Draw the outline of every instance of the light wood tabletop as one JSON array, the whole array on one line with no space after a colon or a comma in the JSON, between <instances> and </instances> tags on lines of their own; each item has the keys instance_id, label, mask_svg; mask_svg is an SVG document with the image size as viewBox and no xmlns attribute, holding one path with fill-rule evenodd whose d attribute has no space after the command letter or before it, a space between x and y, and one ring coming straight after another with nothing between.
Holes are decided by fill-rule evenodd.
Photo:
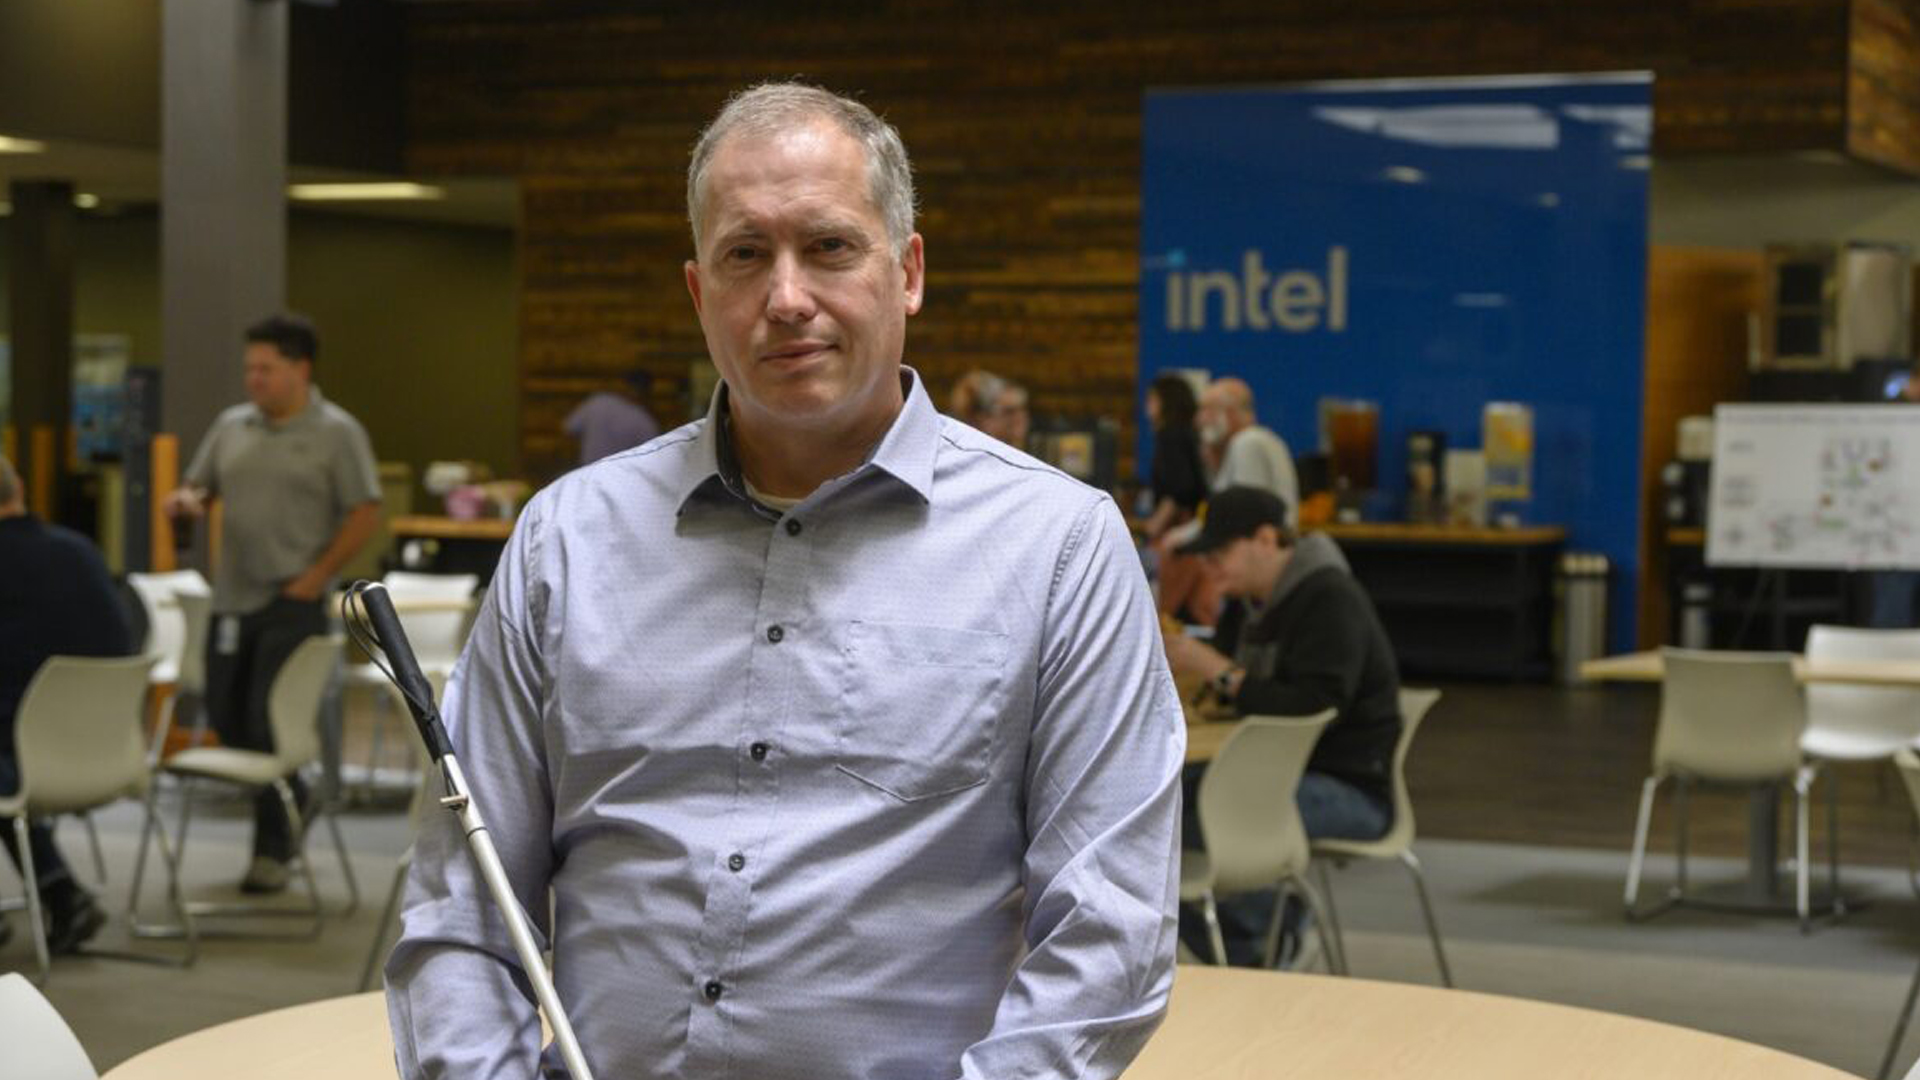
<instances>
[{"instance_id":1,"label":"light wood tabletop","mask_svg":"<svg viewBox=\"0 0 1920 1080\"><path fill-rule=\"evenodd\" d=\"M1796 655L1793 660L1796 675L1802 683L1837 683L1911 687L1920 686L1920 661L1898 660L1825 660L1811 661ZM1601 681L1658 683L1664 674L1660 651L1650 650L1606 657L1581 663L1579 670L1582 678Z\"/></svg>"},{"instance_id":2,"label":"light wood tabletop","mask_svg":"<svg viewBox=\"0 0 1920 1080\"><path fill-rule=\"evenodd\" d=\"M1716 1035L1609 1013L1458 990L1326 976L1181 966L1167 1021L1125 1075L1128 1080L1355 1080L1416 1077L1432 1080L1765 1080L1847 1080L1848 1074L1792 1055ZM272 1077L276 1080L385 1080L396 1075L383 998L378 992L314 1002L220 1025L153 1048L106 1073L102 1080L201 1080L234 1077Z\"/></svg>"}]
</instances>

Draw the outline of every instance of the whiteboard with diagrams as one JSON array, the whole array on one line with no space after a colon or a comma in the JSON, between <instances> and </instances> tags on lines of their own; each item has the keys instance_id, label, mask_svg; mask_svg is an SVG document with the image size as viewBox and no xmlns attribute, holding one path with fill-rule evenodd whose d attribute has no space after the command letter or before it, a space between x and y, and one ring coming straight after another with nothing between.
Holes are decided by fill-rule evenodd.
<instances>
[{"instance_id":1,"label":"whiteboard with diagrams","mask_svg":"<svg viewBox=\"0 0 1920 1080\"><path fill-rule=\"evenodd\" d=\"M1709 564L1831 569L1920 568L1920 405L1720 405L1716 410L1706 558Z\"/></svg>"}]
</instances>

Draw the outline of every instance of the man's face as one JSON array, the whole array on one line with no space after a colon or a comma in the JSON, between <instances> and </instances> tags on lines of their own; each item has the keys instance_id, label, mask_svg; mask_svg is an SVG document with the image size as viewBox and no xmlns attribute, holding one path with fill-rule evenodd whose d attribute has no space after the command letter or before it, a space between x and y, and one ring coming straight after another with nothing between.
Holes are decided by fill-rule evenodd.
<instances>
[{"instance_id":1,"label":"man's face","mask_svg":"<svg viewBox=\"0 0 1920 1080\"><path fill-rule=\"evenodd\" d=\"M920 309L923 280L922 238L914 234L899 259L893 255L883 218L871 200L864 148L834 124L826 121L768 136L729 136L712 156L705 181L702 249L686 266L686 279L714 363L729 387L733 416L743 429L838 435L885 427L902 404L898 373L903 352L905 319Z\"/></svg>"},{"instance_id":2,"label":"man's face","mask_svg":"<svg viewBox=\"0 0 1920 1080\"><path fill-rule=\"evenodd\" d=\"M1263 524L1252 536L1235 539L1203 554L1202 558L1226 595L1242 599L1264 600L1273 585L1280 551L1277 530Z\"/></svg>"},{"instance_id":3,"label":"man's face","mask_svg":"<svg viewBox=\"0 0 1920 1080\"><path fill-rule=\"evenodd\" d=\"M1227 416L1228 410L1221 396L1210 391L1201 396L1196 413L1195 422L1202 441L1209 445L1219 445L1229 433Z\"/></svg>"},{"instance_id":4,"label":"man's face","mask_svg":"<svg viewBox=\"0 0 1920 1080\"><path fill-rule=\"evenodd\" d=\"M271 418L282 418L296 411L308 386L310 371L310 361L288 359L271 343L249 342L244 354L245 387L249 398L256 407Z\"/></svg>"}]
</instances>

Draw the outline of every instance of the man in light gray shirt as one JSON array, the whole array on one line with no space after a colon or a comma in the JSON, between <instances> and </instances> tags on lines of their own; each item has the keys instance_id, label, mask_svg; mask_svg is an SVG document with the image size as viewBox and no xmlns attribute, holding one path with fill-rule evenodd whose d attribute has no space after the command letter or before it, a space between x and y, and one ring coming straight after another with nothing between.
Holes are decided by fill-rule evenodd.
<instances>
[{"instance_id":1,"label":"man in light gray shirt","mask_svg":"<svg viewBox=\"0 0 1920 1080\"><path fill-rule=\"evenodd\" d=\"M358 552L378 526L381 492L368 436L354 417L325 399L312 379L319 343L311 323L297 315L272 316L247 329L244 363L248 402L223 411L203 438L166 510L177 520L202 516L211 497L220 498L223 545L214 573L213 614L207 645L206 702L211 725L226 746L266 751L274 749L267 707L273 677L303 639L328 632L324 602L338 570ZM241 884L243 892L268 893L283 890L298 840L276 793L266 789L256 799L254 857ZM305 789L297 776L290 779L302 803Z\"/></svg>"},{"instance_id":2,"label":"man in light gray shirt","mask_svg":"<svg viewBox=\"0 0 1920 1080\"><path fill-rule=\"evenodd\" d=\"M446 696L451 735L518 897L551 947L555 981L596 1076L807 1080L1116 1077L1163 1017L1172 979L1178 877L1176 819L1185 730L1144 581L1120 512L1104 494L935 411L920 376L902 364L905 322L922 304L924 257L905 152L895 131L859 104L806 86L763 85L734 99L701 137L688 173L695 252L685 277L722 384L703 420L569 474L536 496L516 527ZM403 1076L528 1077L550 1067L526 982L450 815L434 815L421 834L387 990Z\"/></svg>"},{"instance_id":3,"label":"man in light gray shirt","mask_svg":"<svg viewBox=\"0 0 1920 1080\"><path fill-rule=\"evenodd\" d=\"M1211 478L1211 491L1218 493L1239 485L1263 489L1278 497L1288 509L1288 526L1297 524L1297 508L1300 502L1296 468L1289 447L1274 431L1258 423L1252 390L1241 378L1225 377L1215 380L1202 395L1197 418L1201 438L1210 455L1218 455L1218 464Z\"/></svg>"}]
</instances>

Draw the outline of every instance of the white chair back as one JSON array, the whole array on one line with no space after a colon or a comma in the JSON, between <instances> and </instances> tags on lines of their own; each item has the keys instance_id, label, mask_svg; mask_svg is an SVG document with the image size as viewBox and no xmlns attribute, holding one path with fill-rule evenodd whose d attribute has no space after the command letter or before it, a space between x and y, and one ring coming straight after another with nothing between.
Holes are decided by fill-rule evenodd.
<instances>
[{"instance_id":1,"label":"white chair back","mask_svg":"<svg viewBox=\"0 0 1920 1080\"><path fill-rule=\"evenodd\" d=\"M1812 683L1806 687L1808 726L1803 741L1808 752L1823 756L1858 759L1883 758L1920 736L1920 689L1897 687ZM1809 633L1805 652L1809 660L1920 660L1920 629L1873 629L1815 624Z\"/></svg>"},{"instance_id":2,"label":"white chair back","mask_svg":"<svg viewBox=\"0 0 1920 1080\"><path fill-rule=\"evenodd\" d=\"M27 978L17 972L0 975L0 1046L5 1047L5 1076L22 1080L97 1080L98 1074L88 1055L65 1021Z\"/></svg>"},{"instance_id":3,"label":"white chair back","mask_svg":"<svg viewBox=\"0 0 1920 1080\"><path fill-rule=\"evenodd\" d=\"M1411 846L1415 833L1415 817L1405 778L1405 762L1414 738L1422 722L1441 696L1440 690L1402 688L1399 692L1399 705L1403 726L1395 748L1392 765L1393 820L1388 832L1373 843L1386 847L1403 849Z\"/></svg>"},{"instance_id":4,"label":"white chair back","mask_svg":"<svg viewBox=\"0 0 1920 1080\"><path fill-rule=\"evenodd\" d=\"M1792 774L1801 761L1800 743L1807 716L1803 695L1792 668L1792 654L1694 650L1667 648L1662 650L1664 671L1661 706L1654 746L1655 770L1678 772L1712 781L1757 782Z\"/></svg>"},{"instance_id":5,"label":"white chair back","mask_svg":"<svg viewBox=\"0 0 1920 1080\"><path fill-rule=\"evenodd\" d=\"M396 606L401 623L423 672L451 670L465 642L473 611L472 598L479 581L476 574L434 574L394 571L388 573L382 580ZM409 601L426 605L425 609L406 610Z\"/></svg>"},{"instance_id":6,"label":"white chair back","mask_svg":"<svg viewBox=\"0 0 1920 1080\"><path fill-rule=\"evenodd\" d=\"M124 796L139 796L145 793L148 774L146 751L141 728L150 671L156 660L149 656L103 658L55 656L44 662L25 691L16 718L16 748L23 792L30 815L35 817L88 810Z\"/></svg>"},{"instance_id":7,"label":"white chair back","mask_svg":"<svg viewBox=\"0 0 1920 1080\"><path fill-rule=\"evenodd\" d=\"M313 636L298 645L275 677L269 693L268 708L275 748L274 753L286 773L319 759L322 749L319 722L322 702L341 661L345 639L338 636Z\"/></svg>"},{"instance_id":8,"label":"white chair back","mask_svg":"<svg viewBox=\"0 0 1920 1080\"><path fill-rule=\"evenodd\" d=\"M1294 795L1315 743L1336 712L1332 708L1310 717L1250 716L1239 722L1206 770L1198 794L1199 820L1217 894L1228 895L1272 887L1282 879L1299 874L1308 865L1309 847Z\"/></svg>"},{"instance_id":9,"label":"white chair back","mask_svg":"<svg viewBox=\"0 0 1920 1080\"><path fill-rule=\"evenodd\" d=\"M147 625L147 632L141 652L160 658L152 677L157 682L171 682L177 679L187 640L185 617L175 599L178 593L210 594L210 586L198 571L188 570L155 573L129 573L126 580L141 602Z\"/></svg>"},{"instance_id":10,"label":"white chair back","mask_svg":"<svg viewBox=\"0 0 1920 1080\"><path fill-rule=\"evenodd\" d=\"M174 594L184 625L184 643L178 666L177 687L182 692L203 695L205 691L205 670L206 647L212 616L211 610L212 600L210 592L181 591Z\"/></svg>"}]
</instances>

